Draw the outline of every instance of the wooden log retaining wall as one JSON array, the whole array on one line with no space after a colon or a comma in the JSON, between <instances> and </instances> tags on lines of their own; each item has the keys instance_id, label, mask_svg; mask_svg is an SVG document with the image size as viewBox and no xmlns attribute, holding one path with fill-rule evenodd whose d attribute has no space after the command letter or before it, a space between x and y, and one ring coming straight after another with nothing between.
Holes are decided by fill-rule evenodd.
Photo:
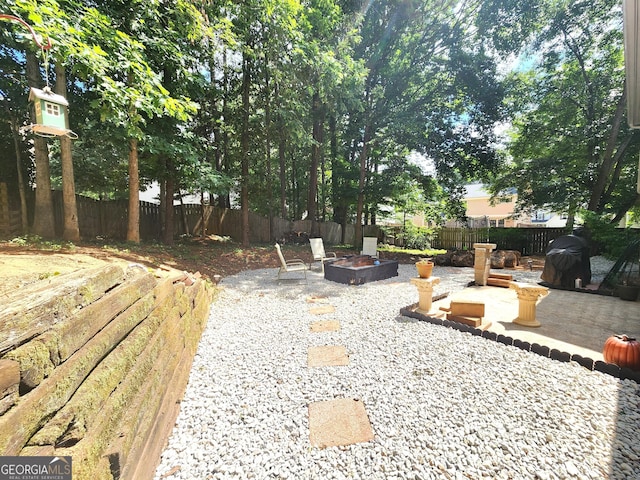
<instances>
[{"instance_id":1,"label":"wooden log retaining wall","mask_svg":"<svg viewBox=\"0 0 640 480\"><path fill-rule=\"evenodd\" d=\"M0 318L0 455L42 455L73 456L73 478L98 480L107 479L151 479L178 413L180 399L184 392L193 358L208 316L214 289L198 276L170 270L152 273L138 264L129 267L108 266L57 276L20 289L4 302Z\"/></svg>"}]
</instances>

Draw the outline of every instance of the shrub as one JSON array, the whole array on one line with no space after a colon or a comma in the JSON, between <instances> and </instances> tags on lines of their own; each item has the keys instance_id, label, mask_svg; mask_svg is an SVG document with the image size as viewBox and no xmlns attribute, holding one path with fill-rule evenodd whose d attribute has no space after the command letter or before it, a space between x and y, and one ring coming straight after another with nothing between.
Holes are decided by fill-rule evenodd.
<instances>
[{"instance_id":1,"label":"shrub","mask_svg":"<svg viewBox=\"0 0 640 480\"><path fill-rule=\"evenodd\" d=\"M405 248L410 249L425 250L431 248L431 244L436 235L435 230L427 227L418 227L408 222L398 236L402 241Z\"/></svg>"},{"instance_id":2,"label":"shrub","mask_svg":"<svg viewBox=\"0 0 640 480\"><path fill-rule=\"evenodd\" d=\"M630 243L634 240L638 238L637 232L629 228L619 228L610 222L608 218L599 215L590 211L586 211L581 214L584 221L584 225L589 239L592 244L596 245L597 251L606 257L614 260L619 258Z\"/></svg>"}]
</instances>

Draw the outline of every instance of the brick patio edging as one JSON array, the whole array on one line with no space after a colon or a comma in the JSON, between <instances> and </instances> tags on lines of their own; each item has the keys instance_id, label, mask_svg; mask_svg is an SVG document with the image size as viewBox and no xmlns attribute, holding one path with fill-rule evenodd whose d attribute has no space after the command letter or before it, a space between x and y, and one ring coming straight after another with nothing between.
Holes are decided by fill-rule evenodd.
<instances>
[{"instance_id":1,"label":"brick patio edging","mask_svg":"<svg viewBox=\"0 0 640 480\"><path fill-rule=\"evenodd\" d=\"M463 324L445 319L424 315L415 311L417 304L413 304L400 309L400 314L404 316L427 322L432 324L446 327L469 333L472 335L481 337L487 340L496 341L503 344L512 346L561 362L569 362L573 361L589 370L604 373L623 380L628 379L640 384L640 371L635 371L628 368L621 368L614 364L607 363L603 361L594 361L593 359L576 354L572 354L544 346L537 343L531 343L520 340L494 332L486 331Z\"/></svg>"}]
</instances>

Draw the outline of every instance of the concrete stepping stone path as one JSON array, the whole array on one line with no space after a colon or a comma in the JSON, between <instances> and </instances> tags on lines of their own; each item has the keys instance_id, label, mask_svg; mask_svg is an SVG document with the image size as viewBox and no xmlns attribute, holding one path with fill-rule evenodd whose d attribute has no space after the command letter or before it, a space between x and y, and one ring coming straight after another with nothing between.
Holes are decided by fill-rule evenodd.
<instances>
[{"instance_id":1,"label":"concrete stepping stone path","mask_svg":"<svg viewBox=\"0 0 640 480\"><path fill-rule=\"evenodd\" d=\"M311 323L310 327L310 331L313 333L329 332L338 331L340 330L340 324L338 320L322 320L316 321Z\"/></svg>"},{"instance_id":2,"label":"concrete stepping stone path","mask_svg":"<svg viewBox=\"0 0 640 480\"><path fill-rule=\"evenodd\" d=\"M336 312L335 311L335 307L332 305L321 305L316 307L310 308L309 313L313 315L322 315L332 313Z\"/></svg>"},{"instance_id":3,"label":"concrete stepping stone path","mask_svg":"<svg viewBox=\"0 0 640 480\"><path fill-rule=\"evenodd\" d=\"M312 368L316 367L331 366L344 366L349 364L349 357L344 346L317 346L308 348L308 367Z\"/></svg>"},{"instance_id":4,"label":"concrete stepping stone path","mask_svg":"<svg viewBox=\"0 0 640 480\"><path fill-rule=\"evenodd\" d=\"M343 446L372 441L374 436L363 402L357 399L343 398L311 403L308 408L309 412L310 444L315 447L322 448L333 446Z\"/></svg>"},{"instance_id":5,"label":"concrete stepping stone path","mask_svg":"<svg viewBox=\"0 0 640 480\"><path fill-rule=\"evenodd\" d=\"M312 295L308 297L307 296L306 302L308 303L321 304L325 304L329 303L328 297L324 296L316 295Z\"/></svg>"},{"instance_id":6,"label":"concrete stepping stone path","mask_svg":"<svg viewBox=\"0 0 640 480\"><path fill-rule=\"evenodd\" d=\"M372 428L362 400L342 397L330 400L310 403L308 407L309 433L310 442L313 447L322 448L334 446L344 446L371 441L374 437ZM308 368L320 367L345 366L349 364L349 358L345 346L334 345L308 347ZM307 299L307 303L322 303L323 305L310 308L309 312L314 315L322 315L335 312L335 307L329 304L327 297L318 297L312 296ZM311 333L332 332L340 331L340 323L336 320L319 320L311 323L310 328Z\"/></svg>"}]
</instances>

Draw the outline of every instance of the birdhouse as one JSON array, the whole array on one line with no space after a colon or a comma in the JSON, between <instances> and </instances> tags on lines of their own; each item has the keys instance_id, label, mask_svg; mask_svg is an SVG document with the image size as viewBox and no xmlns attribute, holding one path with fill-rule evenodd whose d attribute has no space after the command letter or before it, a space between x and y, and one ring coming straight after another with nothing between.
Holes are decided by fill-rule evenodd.
<instances>
[{"instance_id":1,"label":"birdhouse","mask_svg":"<svg viewBox=\"0 0 640 480\"><path fill-rule=\"evenodd\" d=\"M33 101L35 109L36 124L32 126L32 130L36 133L46 136L50 135L57 136L67 135L69 131L68 120L68 102L62 95L54 94L49 87L45 87L41 90L36 88L31 88L29 97L29 101Z\"/></svg>"}]
</instances>

